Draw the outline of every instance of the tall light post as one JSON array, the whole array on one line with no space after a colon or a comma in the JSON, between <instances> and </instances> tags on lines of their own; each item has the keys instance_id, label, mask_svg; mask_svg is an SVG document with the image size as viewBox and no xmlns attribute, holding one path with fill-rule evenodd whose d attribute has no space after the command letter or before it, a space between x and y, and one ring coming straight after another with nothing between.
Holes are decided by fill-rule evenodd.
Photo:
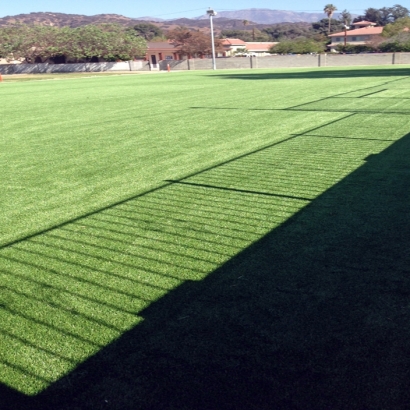
<instances>
[{"instance_id":1,"label":"tall light post","mask_svg":"<svg viewBox=\"0 0 410 410\"><path fill-rule=\"evenodd\" d=\"M214 41L213 19L213 17L217 14L214 10L209 7L209 8L207 11L207 13L210 19L211 38L212 52L212 60L213 70L216 70L215 48Z\"/></svg>"},{"instance_id":2,"label":"tall light post","mask_svg":"<svg viewBox=\"0 0 410 410\"><path fill-rule=\"evenodd\" d=\"M347 31L350 27L345 24L344 27L344 45L346 48L347 42Z\"/></svg>"}]
</instances>

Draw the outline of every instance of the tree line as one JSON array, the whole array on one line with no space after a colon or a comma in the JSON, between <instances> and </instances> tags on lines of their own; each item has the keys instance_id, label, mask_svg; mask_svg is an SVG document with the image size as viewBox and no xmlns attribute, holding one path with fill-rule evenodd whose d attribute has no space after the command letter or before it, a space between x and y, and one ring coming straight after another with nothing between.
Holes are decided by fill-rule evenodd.
<instances>
[{"instance_id":1,"label":"tree line","mask_svg":"<svg viewBox=\"0 0 410 410\"><path fill-rule=\"evenodd\" d=\"M88 25L76 28L30 25L19 24L0 28L0 58L23 60L28 63L39 63L49 61L61 63L66 62L90 62L102 59L106 61L129 60L146 55L146 40L133 30L128 29L116 24L110 24Z\"/></svg>"},{"instance_id":2,"label":"tree line","mask_svg":"<svg viewBox=\"0 0 410 410\"><path fill-rule=\"evenodd\" d=\"M259 30L222 30L220 38L231 37L238 38L244 41L274 41L280 43L269 50L273 53L299 53L317 53L326 51L326 46L329 42L328 34L343 31L345 26L349 26L353 23L364 20L376 23L376 25L384 27L383 32L379 39L371 44L357 46L353 45L339 46L337 51L355 53L369 51L393 52L398 51L410 51L410 34L405 30L410 27L409 9L397 4L391 7L383 7L379 9L371 8L366 9L364 14L353 19L351 13L345 10L339 13L339 19L332 18L337 8L332 4L326 4L323 10L327 17L311 24L305 23L281 23Z\"/></svg>"},{"instance_id":3,"label":"tree line","mask_svg":"<svg viewBox=\"0 0 410 410\"><path fill-rule=\"evenodd\" d=\"M144 57L147 49L147 41L168 40L178 47L183 56L205 56L211 53L210 36L198 30L179 27L165 33L156 25L149 23L140 23L132 27L125 28L119 25L111 24L92 24L76 28L44 26L35 25L31 26L22 24L0 28L0 57L5 58L22 60L28 63L52 61L56 63L73 62L82 62L128 60ZM332 4L326 4L323 10L327 17L315 23L281 23L259 30L255 28L240 30L223 30L215 43L215 51L223 51L222 38L239 38L246 42L255 41L273 41L279 43L269 51L273 53L317 53L325 51L329 33L339 32L352 23L352 15L346 10L342 11L338 19L332 18L337 8ZM364 20L370 21L384 27L382 37L372 44L358 46L350 45L337 47L342 52L385 51L410 51L410 24L409 9L397 4L392 7L384 7L379 9L371 8L366 9L364 14L355 18L353 22ZM243 20L244 29L250 24L247 20Z\"/></svg>"}]
</instances>

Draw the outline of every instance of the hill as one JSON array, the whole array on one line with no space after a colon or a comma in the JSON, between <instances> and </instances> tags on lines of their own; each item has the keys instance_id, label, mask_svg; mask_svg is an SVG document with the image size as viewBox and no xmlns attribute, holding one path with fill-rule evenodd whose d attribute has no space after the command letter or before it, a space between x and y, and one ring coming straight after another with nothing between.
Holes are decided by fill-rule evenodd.
<instances>
[{"instance_id":1,"label":"hill","mask_svg":"<svg viewBox=\"0 0 410 410\"><path fill-rule=\"evenodd\" d=\"M37 12L0 18L0 27L16 24L43 25L61 27L67 26L73 28L90 24L109 23L116 23L125 26L132 26L138 23L143 23L149 21L159 27L165 32L180 26L184 26L193 30L197 30L209 32L209 19L200 17L194 19L182 18L170 20L154 21L147 17L135 18L131 18L115 14L102 14L90 16L73 14L56 13L46 12ZM306 22L280 23L272 23L262 24L245 17L241 19L229 18L220 16L214 20L214 26L215 34L219 35L222 30L250 30L257 29L261 30L268 27L286 25L290 25L294 26L297 32L306 30L310 24ZM245 26L242 21L246 19L249 23Z\"/></svg>"},{"instance_id":2,"label":"hill","mask_svg":"<svg viewBox=\"0 0 410 410\"><path fill-rule=\"evenodd\" d=\"M232 19L247 20L262 24L266 24L290 22L316 22L327 17L323 12L315 13L299 12L280 10L262 9L250 8L252 9L247 9L232 11L219 11L216 17ZM334 18L337 19L339 14L335 12ZM204 16L199 17L204 19L208 17L204 15Z\"/></svg>"},{"instance_id":3,"label":"hill","mask_svg":"<svg viewBox=\"0 0 410 410\"><path fill-rule=\"evenodd\" d=\"M163 20L152 17L145 17L132 18L116 14L101 14L90 16L75 14L70 14L47 12L32 12L34 13L22 14L0 18L0 26L4 26L17 23L47 25L61 27L65 26L72 27L77 27L89 24L108 23L116 23L128 26L142 22L150 21L153 23L166 30L175 26L183 25L195 29L207 28L209 24L207 16L205 15L190 19L186 18L182 18L170 20ZM283 23L314 22L326 17L324 13L312 13L265 9L253 9L248 9L232 11L225 11L219 12L214 20L214 25L216 30L236 29L243 28L242 21L247 19L253 27L261 28L265 25L271 25L277 23ZM336 13L334 18L339 18Z\"/></svg>"}]
</instances>

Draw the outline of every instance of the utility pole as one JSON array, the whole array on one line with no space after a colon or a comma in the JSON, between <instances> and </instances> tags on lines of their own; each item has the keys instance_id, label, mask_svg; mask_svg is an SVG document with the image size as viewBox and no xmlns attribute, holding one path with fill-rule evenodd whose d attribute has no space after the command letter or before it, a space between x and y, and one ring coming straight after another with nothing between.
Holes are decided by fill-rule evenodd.
<instances>
[{"instance_id":1,"label":"utility pole","mask_svg":"<svg viewBox=\"0 0 410 410\"><path fill-rule=\"evenodd\" d=\"M210 21L211 37L212 55L212 62L213 70L216 70L215 48L214 41L213 19L213 17L217 14L214 10L209 7L208 11L207 9L207 14L209 15Z\"/></svg>"}]
</instances>

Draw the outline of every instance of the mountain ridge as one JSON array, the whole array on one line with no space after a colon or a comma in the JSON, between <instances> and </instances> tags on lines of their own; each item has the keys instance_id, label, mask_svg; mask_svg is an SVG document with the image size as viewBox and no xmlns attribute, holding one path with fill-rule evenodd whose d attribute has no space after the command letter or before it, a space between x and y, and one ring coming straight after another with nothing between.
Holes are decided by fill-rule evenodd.
<instances>
[{"instance_id":1,"label":"mountain ridge","mask_svg":"<svg viewBox=\"0 0 410 410\"><path fill-rule=\"evenodd\" d=\"M171 25L180 21L188 21L190 26L194 26L193 22L198 22L199 26L202 26L201 21L209 18L205 15L199 16L195 18L179 18L166 20L147 16L132 18L117 14L99 14L90 16L78 14L74 14L47 12L33 12L31 13L22 14L11 16L7 16L0 18L0 26L5 26L15 24L37 24L42 25L78 27L87 24L110 23L118 23L124 25L131 25L149 21L160 26L165 25ZM237 25L226 21L238 20L247 21L251 24L266 24L306 22L310 23L318 21L326 17L325 13L319 13L297 12L282 10L262 9L252 8L233 11L222 11L218 13L214 20L215 23L224 26L224 18L227 27L221 27L222 30ZM333 18L338 17L337 12Z\"/></svg>"}]
</instances>

